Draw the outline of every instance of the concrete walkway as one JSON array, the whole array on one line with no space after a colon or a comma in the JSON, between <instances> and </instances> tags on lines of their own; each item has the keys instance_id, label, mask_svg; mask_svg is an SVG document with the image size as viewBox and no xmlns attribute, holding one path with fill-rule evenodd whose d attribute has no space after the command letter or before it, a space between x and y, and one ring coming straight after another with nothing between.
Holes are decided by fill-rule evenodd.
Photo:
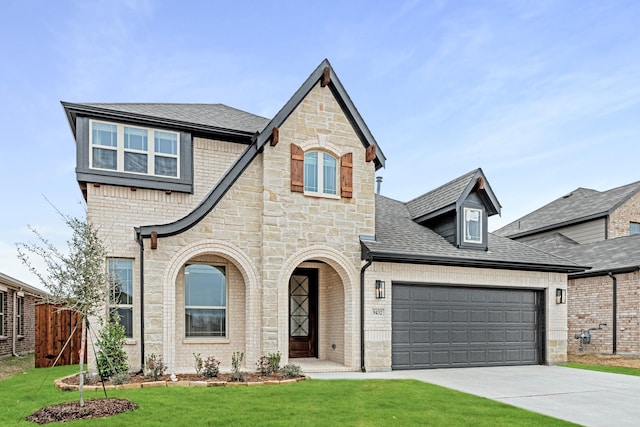
<instances>
[{"instance_id":1,"label":"concrete walkway","mask_svg":"<svg viewBox=\"0 0 640 427\"><path fill-rule=\"evenodd\" d=\"M315 379L413 379L484 397L525 409L587 426L640 426L640 377L598 372L554 366L519 366L514 367L414 370L371 373L343 372L308 374Z\"/></svg>"}]
</instances>

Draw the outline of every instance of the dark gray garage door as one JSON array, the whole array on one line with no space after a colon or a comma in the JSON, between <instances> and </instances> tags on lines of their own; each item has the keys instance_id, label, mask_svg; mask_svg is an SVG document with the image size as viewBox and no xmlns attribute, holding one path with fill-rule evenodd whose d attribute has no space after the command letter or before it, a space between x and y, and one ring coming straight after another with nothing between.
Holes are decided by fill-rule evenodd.
<instances>
[{"instance_id":1,"label":"dark gray garage door","mask_svg":"<svg viewBox=\"0 0 640 427\"><path fill-rule=\"evenodd\" d=\"M530 290L459 287L418 284L392 284L392 369L407 369L540 364L542 326L544 317L541 292Z\"/></svg>"}]
</instances>

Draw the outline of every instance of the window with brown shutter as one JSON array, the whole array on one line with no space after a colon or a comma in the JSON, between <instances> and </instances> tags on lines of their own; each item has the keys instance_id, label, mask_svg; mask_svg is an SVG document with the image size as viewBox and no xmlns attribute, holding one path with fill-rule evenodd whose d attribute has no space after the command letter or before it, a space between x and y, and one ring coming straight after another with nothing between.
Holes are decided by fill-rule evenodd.
<instances>
[{"instance_id":1,"label":"window with brown shutter","mask_svg":"<svg viewBox=\"0 0 640 427\"><path fill-rule=\"evenodd\" d=\"M352 198L353 187L352 178L352 153L347 153L341 157L341 168L340 172L341 192L341 196L345 198Z\"/></svg>"},{"instance_id":2,"label":"window with brown shutter","mask_svg":"<svg viewBox=\"0 0 640 427\"><path fill-rule=\"evenodd\" d=\"M291 192L304 192L304 153L301 147L291 143Z\"/></svg>"}]
</instances>

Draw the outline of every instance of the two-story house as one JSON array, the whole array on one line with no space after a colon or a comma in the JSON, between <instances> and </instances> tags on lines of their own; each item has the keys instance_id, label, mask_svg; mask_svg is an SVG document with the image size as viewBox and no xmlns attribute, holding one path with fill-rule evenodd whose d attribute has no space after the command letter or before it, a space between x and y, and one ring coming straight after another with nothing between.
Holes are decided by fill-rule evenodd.
<instances>
[{"instance_id":1,"label":"two-story house","mask_svg":"<svg viewBox=\"0 0 640 427\"><path fill-rule=\"evenodd\" d=\"M386 158L327 60L321 63L271 120L219 104L117 104L63 103L77 146L77 179L87 203L88 219L99 226L109 253L107 268L121 279L119 298L106 303L120 314L128 336L127 350L135 369L151 353L162 354L171 372L191 372L194 353L217 357L228 370L233 352L245 352L245 364L250 370L261 355L281 351L283 363L295 362L311 372L318 361L331 364L332 369L363 370L554 363L566 360L566 305L556 303L555 295L566 288L567 273L581 270L576 264L513 241L487 233L487 217L500 212L500 206L482 170L477 169L405 204L374 193L376 171L385 166Z\"/></svg>"},{"instance_id":2,"label":"two-story house","mask_svg":"<svg viewBox=\"0 0 640 427\"><path fill-rule=\"evenodd\" d=\"M591 343L582 348L587 351L621 353L640 353L640 269L640 181L605 191L580 188L497 230L496 234L513 239L590 267L587 271L570 273L568 277L568 324L570 336L602 324L607 324L600 329L591 333ZM570 351L578 351L580 343L577 339L570 339Z\"/></svg>"}]
</instances>

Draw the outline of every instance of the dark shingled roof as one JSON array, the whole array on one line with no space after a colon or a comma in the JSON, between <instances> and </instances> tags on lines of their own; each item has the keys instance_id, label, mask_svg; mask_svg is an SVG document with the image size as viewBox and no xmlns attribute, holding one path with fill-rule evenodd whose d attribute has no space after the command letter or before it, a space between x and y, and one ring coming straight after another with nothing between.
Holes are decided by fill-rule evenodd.
<instances>
[{"instance_id":1,"label":"dark shingled roof","mask_svg":"<svg viewBox=\"0 0 640 427\"><path fill-rule=\"evenodd\" d=\"M91 107L143 116L208 126L225 129L242 131L251 133L260 131L269 123L269 119L221 104L184 104L176 103L172 104L160 103L80 103L75 105Z\"/></svg>"},{"instance_id":2,"label":"dark shingled roof","mask_svg":"<svg viewBox=\"0 0 640 427\"><path fill-rule=\"evenodd\" d=\"M597 273L605 274L610 271L621 270L627 269L632 270L640 268L640 234L636 234L592 243L576 245L568 247L557 247L542 239L531 241L526 243L555 254L560 255L581 265L591 265L592 269L582 274L591 275Z\"/></svg>"},{"instance_id":3,"label":"dark shingled roof","mask_svg":"<svg viewBox=\"0 0 640 427\"><path fill-rule=\"evenodd\" d=\"M376 232L375 241L362 240L364 247L376 256L402 259L408 262L422 262L436 264L448 264L485 266L536 270L541 271L582 271L578 264L563 258L546 253L535 248L500 236L489 234L488 251L457 248L432 230L413 221L412 216L406 204L377 194L376 199Z\"/></svg>"},{"instance_id":4,"label":"dark shingled roof","mask_svg":"<svg viewBox=\"0 0 640 427\"><path fill-rule=\"evenodd\" d=\"M608 214L635 194L640 190L640 181L602 192L591 189L579 188L570 193L515 221L495 231L497 235L514 238L552 229L604 216Z\"/></svg>"},{"instance_id":5,"label":"dark shingled roof","mask_svg":"<svg viewBox=\"0 0 640 427\"><path fill-rule=\"evenodd\" d=\"M469 180L478 172L478 168L441 186L410 201L406 204L412 218L414 219L456 203L469 183Z\"/></svg>"}]
</instances>

